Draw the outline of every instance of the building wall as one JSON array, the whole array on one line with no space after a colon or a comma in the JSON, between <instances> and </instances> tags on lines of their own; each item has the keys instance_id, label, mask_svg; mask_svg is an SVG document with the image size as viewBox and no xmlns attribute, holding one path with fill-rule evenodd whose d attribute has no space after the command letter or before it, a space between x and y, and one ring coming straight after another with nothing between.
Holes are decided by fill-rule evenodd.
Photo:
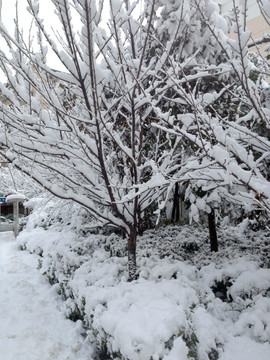
<instances>
[{"instance_id":1,"label":"building wall","mask_svg":"<svg viewBox=\"0 0 270 360\"><path fill-rule=\"evenodd\" d=\"M255 39L261 38L264 34L270 33L270 28L269 26L262 15L261 15L251 19L247 22L248 29L252 32L252 37Z\"/></svg>"},{"instance_id":2,"label":"building wall","mask_svg":"<svg viewBox=\"0 0 270 360\"><path fill-rule=\"evenodd\" d=\"M270 34L270 27L261 14L259 7L256 0L247 0L247 27L252 33L252 38L255 40L260 39L265 34ZM215 0L220 6L221 15L233 9L233 0ZM259 50L262 55L266 56L265 48L270 45L270 41L269 43L264 43L259 46ZM255 46L249 49L252 51L257 51ZM235 2L237 6L240 0L236 0Z\"/></svg>"},{"instance_id":3,"label":"building wall","mask_svg":"<svg viewBox=\"0 0 270 360\"><path fill-rule=\"evenodd\" d=\"M260 11L256 0L248 0L247 3L247 13L248 21L260 16ZM221 12L222 14L227 12L233 8L233 0L216 0L220 5ZM237 6L239 4L239 0L237 0L235 2Z\"/></svg>"}]
</instances>

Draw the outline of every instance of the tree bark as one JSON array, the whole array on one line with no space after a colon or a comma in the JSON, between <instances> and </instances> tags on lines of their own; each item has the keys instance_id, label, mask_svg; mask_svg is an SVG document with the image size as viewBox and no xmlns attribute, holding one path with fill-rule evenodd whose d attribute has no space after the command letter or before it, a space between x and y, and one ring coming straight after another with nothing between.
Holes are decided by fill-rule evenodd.
<instances>
[{"instance_id":1,"label":"tree bark","mask_svg":"<svg viewBox=\"0 0 270 360\"><path fill-rule=\"evenodd\" d=\"M129 274L128 281L130 281L130 282L136 279L136 273L137 269L136 260L136 242L137 234L136 229L132 229L129 235L128 240L128 276Z\"/></svg>"},{"instance_id":2,"label":"tree bark","mask_svg":"<svg viewBox=\"0 0 270 360\"><path fill-rule=\"evenodd\" d=\"M210 241L211 251L217 252L218 250L218 244L216 228L215 219L215 214L214 209L211 209L211 211L208 215L208 221L209 229Z\"/></svg>"},{"instance_id":3,"label":"tree bark","mask_svg":"<svg viewBox=\"0 0 270 360\"><path fill-rule=\"evenodd\" d=\"M175 186L173 201L173 203L171 219L172 222L178 222L180 219L179 198L180 200L179 191L179 183L176 183Z\"/></svg>"}]
</instances>

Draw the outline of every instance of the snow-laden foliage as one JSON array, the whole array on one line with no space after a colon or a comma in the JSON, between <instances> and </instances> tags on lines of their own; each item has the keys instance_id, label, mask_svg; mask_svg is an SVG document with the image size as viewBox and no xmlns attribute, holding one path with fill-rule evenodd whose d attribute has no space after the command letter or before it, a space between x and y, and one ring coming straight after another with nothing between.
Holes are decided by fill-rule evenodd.
<instances>
[{"instance_id":1,"label":"snow-laden foliage","mask_svg":"<svg viewBox=\"0 0 270 360\"><path fill-rule=\"evenodd\" d=\"M199 227L181 226L167 227L145 232L143 236L138 238L138 253L139 275L136 281L128 283L126 242L117 235L89 234L83 237L66 226L59 232L52 227L48 230L38 227L34 229L26 227L20 234L18 239L20 246L37 255L40 270L64 299L62 310L70 319L83 321L86 336L96 345L99 357L135 360L166 359L195 359L199 360L220 359L251 359L249 352L253 353L253 358L268 359L270 349L268 341L270 336L269 299L270 280L269 233L249 231L244 223L235 228L226 226L219 229L220 247L219 254L213 253L209 254L208 235L204 228ZM237 344L246 345L238 349Z\"/></svg>"},{"instance_id":2,"label":"snow-laden foliage","mask_svg":"<svg viewBox=\"0 0 270 360\"><path fill-rule=\"evenodd\" d=\"M186 165L183 161L181 169L172 176L172 184L179 181L186 184L187 189L186 196L191 204L191 217L197 222L200 210L210 213L212 208L218 208L224 200L229 203L242 204L250 211L254 206L266 210L269 214L269 125L269 109L266 101L269 85L264 81L263 73L269 74L269 68L265 60L257 55L248 53L248 44L251 33L246 29L245 13L235 7L228 22L215 11L215 6L208 1L196 2L173 1L165 4L162 12L164 23L160 28L159 36L163 45L162 50L167 53L166 74L173 74L169 79L169 88L163 88L166 93L166 101L164 105L170 112L170 116L162 118L162 122L154 125L171 135L176 135L179 142L185 150ZM181 43L181 35L177 34L175 25L184 26L185 6L189 6L185 13L192 14L190 22L186 26L186 31L191 27L198 38L203 38L199 31L203 31L204 47L194 50L194 42L190 36L192 50L188 65L182 68L178 58L184 53L180 47L167 50L173 38L179 38L177 43ZM225 36L226 26L234 32L234 40ZM205 24L196 28L191 20Z\"/></svg>"},{"instance_id":3,"label":"snow-laden foliage","mask_svg":"<svg viewBox=\"0 0 270 360\"><path fill-rule=\"evenodd\" d=\"M27 199L35 197L43 191L42 187L35 182L31 177L27 176L17 169L12 166L12 164L8 164L4 162L0 169L0 183L1 185L0 192L5 196L12 194L21 193L25 195Z\"/></svg>"},{"instance_id":4,"label":"snow-laden foliage","mask_svg":"<svg viewBox=\"0 0 270 360\"><path fill-rule=\"evenodd\" d=\"M49 193L44 191L32 197L24 202L24 206L30 210L31 214L24 222L27 223L27 227L29 230L37 227L41 227L47 229L52 226L60 232L65 226L69 226L75 231L82 233L89 231L89 223L91 218L88 212L82 207L74 202L56 198Z\"/></svg>"},{"instance_id":5,"label":"snow-laden foliage","mask_svg":"<svg viewBox=\"0 0 270 360\"><path fill-rule=\"evenodd\" d=\"M117 1L110 1L111 16L106 29L102 29L101 19L103 11L102 3L96 6L95 2L86 0L77 2L61 1L52 1L62 28L58 44L45 27L39 15L38 1L28 0L29 11L35 21L38 35L37 41L41 50L35 51L25 43L17 23L15 38L8 34L2 25L1 32L9 48L10 55L1 51L1 65L10 85L8 88L2 85L1 90L7 102L3 104L1 144L5 147L3 156L24 172L30 175L46 189L61 198L75 201L89 210L96 225L109 224L119 228L129 237L131 279L135 276L136 266L135 256L136 236L143 229L142 221L145 211L157 200L167 181L158 169L161 167L166 173L171 167L169 159L177 144L173 145L170 139L162 139L159 129L149 129L152 117L151 91L152 87L149 77L150 68L145 65L145 51L150 38L150 27L152 23L153 11L147 27L142 26L142 20L131 17L133 9L127 0L124 6L119 7ZM65 71L56 71L46 66L46 44L61 62ZM75 11L80 18L80 36L76 33L73 16ZM161 148L167 152L162 153Z\"/></svg>"},{"instance_id":6,"label":"snow-laden foliage","mask_svg":"<svg viewBox=\"0 0 270 360\"><path fill-rule=\"evenodd\" d=\"M149 214L159 217L176 184L180 184L190 208L191 218L198 221L201 210L209 214L224 202L245 206L247 210L270 211L269 156L269 111L266 99L269 87L264 78L269 66L262 58L248 53L250 34L246 27L245 12L236 8L226 17L220 16L217 5L211 0L200 1L196 0L144 1L142 14L137 15L136 2L111 0L107 3L87 0L53 0L51 4L62 28L53 32L44 25L37 0L28 0L28 9L33 21L34 37L27 41L19 27L19 19L15 21L15 36L9 35L2 23L0 31L9 51L0 50L0 65L6 76L9 85L0 84L3 99L0 136L1 154L17 168L29 175L51 193L63 199L73 201L90 211L92 226L110 225L120 229L128 239L130 281L136 277L136 237L149 226ZM60 61L61 67L54 69L49 66L47 60L51 53ZM108 9L110 13L106 26L101 20ZM235 32L235 39L229 37L229 31ZM242 0L240 8L246 4Z\"/></svg>"}]
</instances>

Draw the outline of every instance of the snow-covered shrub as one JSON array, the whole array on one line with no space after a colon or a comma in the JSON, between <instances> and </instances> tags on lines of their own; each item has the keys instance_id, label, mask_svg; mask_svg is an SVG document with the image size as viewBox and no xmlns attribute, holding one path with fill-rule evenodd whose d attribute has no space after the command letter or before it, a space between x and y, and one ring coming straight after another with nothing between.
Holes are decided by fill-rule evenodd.
<instances>
[{"instance_id":1,"label":"snow-covered shrub","mask_svg":"<svg viewBox=\"0 0 270 360\"><path fill-rule=\"evenodd\" d=\"M145 232L138 240L138 280L128 283L126 242L117 234L105 234L100 233L81 235L69 226L61 229L52 226L48 230L38 227L30 230L26 228L19 236L18 242L29 251L42 255L37 257L40 270L51 282L63 299L62 311L72 320L84 320L85 334L97 346L97 354L111 358L135 360L165 359L169 360L182 359L215 360L222 356L224 349L230 347L236 337L247 337L257 345L270 350L265 343L269 337L269 286L270 272L268 268L270 240L269 234L265 232L253 232L244 227L218 229L221 240L220 254L213 253L209 254L208 233L206 229L187 226L171 226ZM229 279L230 285L227 290L227 295L232 301L225 301L214 293L213 286Z\"/></svg>"},{"instance_id":2,"label":"snow-covered shrub","mask_svg":"<svg viewBox=\"0 0 270 360\"><path fill-rule=\"evenodd\" d=\"M64 228L68 227L81 234L88 232L91 228L91 223L92 219L88 212L81 206L73 202L57 198L46 192L42 192L37 196L33 197L28 200L24 204L31 212L27 219L27 224L24 224L29 232L37 227L41 227L47 230L51 227L59 231Z\"/></svg>"}]
</instances>

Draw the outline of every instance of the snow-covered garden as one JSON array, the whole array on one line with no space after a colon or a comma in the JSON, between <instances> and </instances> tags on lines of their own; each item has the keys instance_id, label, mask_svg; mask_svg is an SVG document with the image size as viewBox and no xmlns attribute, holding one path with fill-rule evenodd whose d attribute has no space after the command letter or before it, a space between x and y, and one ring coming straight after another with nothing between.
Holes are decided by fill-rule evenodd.
<instances>
[{"instance_id":1,"label":"snow-covered garden","mask_svg":"<svg viewBox=\"0 0 270 360\"><path fill-rule=\"evenodd\" d=\"M68 339L74 333L79 345L71 348L61 337L59 346L65 353L57 350L53 356L59 360L77 359L164 360L268 360L270 356L270 220L270 104L269 33L255 39L248 28L249 0L232 1L230 10L222 13L217 2L210 0L53 0L47 4L51 16L44 16L44 1L27 0L25 19L20 12L22 1L16 5L13 31L6 27L4 16L0 22L0 74L4 79L0 84L0 161L1 199L23 199L30 216L21 219L20 232L16 240L16 259L25 259L21 266L30 269L37 282L46 280L51 287L50 293L55 301L51 312L65 315L69 325ZM37 302L34 309L37 317L42 285L36 293L30 277L20 273L17 261L11 261L3 286L10 295L7 284L18 276L20 295L28 288ZM256 9L267 29L270 25L269 0L257 0ZM4 247L6 265L12 258L11 247ZM8 341L20 335L13 329ZM29 296L20 296L21 301L29 301ZM0 11L7 1L1 0Z\"/></svg>"},{"instance_id":2,"label":"snow-covered garden","mask_svg":"<svg viewBox=\"0 0 270 360\"><path fill-rule=\"evenodd\" d=\"M216 253L210 252L209 236L208 230L201 226L168 226L145 232L138 240L138 279L132 282L128 282L126 242L115 234L105 235L101 232L82 236L67 226L60 230L56 225L48 229L38 226L34 228L30 222L24 231L20 233L17 246L34 254L39 271L52 286L53 291L59 294L63 302L60 304L61 312L74 321L83 322L83 334L94 346L97 359L155 360L159 359L182 360L194 359L205 360L213 359L232 360L269 360L270 349L270 231L250 231L245 222L236 227L222 225L218 230L220 251Z\"/></svg>"}]
</instances>

